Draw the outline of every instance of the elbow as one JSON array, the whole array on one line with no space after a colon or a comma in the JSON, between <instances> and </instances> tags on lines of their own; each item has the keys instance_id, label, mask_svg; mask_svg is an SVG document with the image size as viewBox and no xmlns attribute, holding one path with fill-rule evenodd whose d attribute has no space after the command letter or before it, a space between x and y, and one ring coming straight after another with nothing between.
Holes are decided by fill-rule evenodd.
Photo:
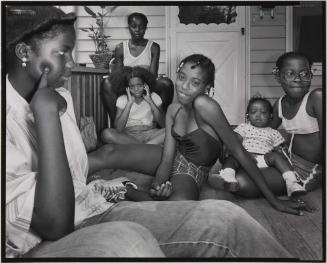
<instances>
[{"instance_id":1,"label":"elbow","mask_svg":"<svg viewBox=\"0 0 327 263\"><path fill-rule=\"evenodd\" d=\"M53 241L57 240L69 234L74 231L74 213L68 213L71 215L65 216L60 215L54 216L50 217L52 218L46 217L47 218L33 215L35 216L32 220L31 228L39 234L42 238L46 240Z\"/></svg>"},{"instance_id":2,"label":"elbow","mask_svg":"<svg viewBox=\"0 0 327 263\"><path fill-rule=\"evenodd\" d=\"M72 222L68 224L64 224L61 222L52 222L50 226L50 227L45 228L42 230L37 232L46 240L53 241L55 241L66 236L74 231L74 223Z\"/></svg>"}]
</instances>

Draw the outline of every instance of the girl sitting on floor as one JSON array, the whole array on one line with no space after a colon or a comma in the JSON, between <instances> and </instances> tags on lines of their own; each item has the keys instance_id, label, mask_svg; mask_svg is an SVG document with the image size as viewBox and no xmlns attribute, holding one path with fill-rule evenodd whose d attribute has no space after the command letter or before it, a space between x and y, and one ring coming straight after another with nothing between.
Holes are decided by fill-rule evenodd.
<instances>
[{"instance_id":1,"label":"girl sitting on floor","mask_svg":"<svg viewBox=\"0 0 327 263\"><path fill-rule=\"evenodd\" d=\"M177 70L176 91L178 102L169 106L166 116L166 134L163 153L149 194L134 189L131 185L127 186L126 196L133 200L161 200L165 199L172 200L198 200L200 187L207 178L210 168L222 154L223 142L245 170L250 174L251 178L259 188L270 203L279 210L297 214L303 213L296 209L289 209L281 203L286 201L282 201L276 198L268 187L260 171L252 158L237 139L230 126L222 110L217 102L208 96L214 85L215 67L211 60L201 54L194 54L182 60ZM288 205L295 208L306 205L289 201Z\"/></svg>"},{"instance_id":2,"label":"girl sitting on floor","mask_svg":"<svg viewBox=\"0 0 327 263\"><path fill-rule=\"evenodd\" d=\"M322 178L322 166L321 168L323 139L322 126L322 89L315 89L310 91L312 76L311 68L312 64L308 57L301 53L297 52L287 52L279 57L276 63L276 67L273 72L276 79L281 85L285 94L275 103L273 119L271 123L271 127L276 128L281 125L290 135L288 156L296 172L298 173L300 181L306 191L311 191L321 186Z\"/></svg>"},{"instance_id":3,"label":"girl sitting on floor","mask_svg":"<svg viewBox=\"0 0 327 263\"><path fill-rule=\"evenodd\" d=\"M152 88L155 84L155 80L150 72L141 67L124 67L122 72L113 79L112 82L121 89L126 91L126 93L118 98L116 103L117 111L114 124L115 128L109 128L104 130L101 136L103 142L107 143L130 144L146 143L151 144L159 144L164 142L165 130L156 128L156 126L164 127L164 114L161 108L162 100L155 92L151 92Z\"/></svg>"},{"instance_id":4,"label":"girl sitting on floor","mask_svg":"<svg viewBox=\"0 0 327 263\"><path fill-rule=\"evenodd\" d=\"M280 150L284 140L279 131L268 126L271 119L273 110L271 104L267 99L260 97L254 97L250 99L247 108L246 115L250 123L244 123L237 126L234 130L245 148L254 158L259 168L274 167L281 173L286 184L288 196L305 192L299 182L293 168L287 159ZM238 162L230 155L225 161L223 165L223 169L216 173L210 173L208 181L212 186L218 189L223 189L235 192L239 190L239 184L236 178L236 172L240 167Z\"/></svg>"}]
</instances>

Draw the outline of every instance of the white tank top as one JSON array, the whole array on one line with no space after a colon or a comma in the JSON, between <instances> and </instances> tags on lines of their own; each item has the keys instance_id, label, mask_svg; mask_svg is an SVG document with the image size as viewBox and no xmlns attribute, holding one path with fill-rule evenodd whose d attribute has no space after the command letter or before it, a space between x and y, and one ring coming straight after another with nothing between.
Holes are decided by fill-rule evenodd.
<instances>
[{"instance_id":1,"label":"white tank top","mask_svg":"<svg viewBox=\"0 0 327 263\"><path fill-rule=\"evenodd\" d=\"M279 99L278 106L278 117L282 119L282 125L285 130L290 133L299 134L307 134L314 133L319 131L318 121L317 118L311 117L306 111L306 107L308 98L311 92L311 91L304 96L298 111L294 117L290 120L287 119L283 116L281 103L282 99L284 96Z\"/></svg>"},{"instance_id":2,"label":"white tank top","mask_svg":"<svg viewBox=\"0 0 327 263\"><path fill-rule=\"evenodd\" d=\"M135 57L130 53L129 46L128 47L129 40L125 40L124 42L123 40L123 46L124 58L123 62L124 66L132 66L130 67L139 66L145 68L148 70L149 70L151 62L151 49L153 42L152 40L148 40L147 44L141 54L136 57Z\"/></svg>"}]
</instances>

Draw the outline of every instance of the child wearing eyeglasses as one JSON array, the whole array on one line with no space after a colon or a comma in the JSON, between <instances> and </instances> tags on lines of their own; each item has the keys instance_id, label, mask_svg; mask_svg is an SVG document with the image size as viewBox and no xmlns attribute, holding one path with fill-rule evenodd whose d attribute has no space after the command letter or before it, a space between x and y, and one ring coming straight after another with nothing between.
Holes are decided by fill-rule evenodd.
<instances>
[{"instance_id":1,"label":"child wearing eyeglasses","mask_svg":"<svg viewBox=\"0 0 327 263\"><path fill-rule=\"evenodd\" d=\"M321 169L323 137L322 130L322 89L318 89L310 90L312 75L311 68L312 64L308 57L301 53L295 52L289 52L280 56L276 63L276 67L273 72L277 81L280 83L285 93L274 105L273 118L270 124L271 128L277 128L281 125L286 130L289 135L289 142L288 155L293 167L299 176L305 190L309 191L321 186L322 168Z\"/></svg>"},{"instance_id":2,"label":"child wearing eyeglasses","mask_svg":"<svg viewBox=\"0 0 327 263\"><path fill-rule=\"evenodd\" d=\"M161 108L162 101L159 95L151 91L155 84L155 80L151 73L142 67L129 67L127 66L123 68L122 74L118 74L112 81L121 89L125 90L126 94L119 96L116 103L117 113L115 118L114 127L116 128L109 128L104 130L101 135L102 141L106 143L127 144L137 144L141 143L154 144L160 144L164 142L165 132L164 128L157 128L157 126L164 127L164 114Z\"/></svg>"}]
</instances>

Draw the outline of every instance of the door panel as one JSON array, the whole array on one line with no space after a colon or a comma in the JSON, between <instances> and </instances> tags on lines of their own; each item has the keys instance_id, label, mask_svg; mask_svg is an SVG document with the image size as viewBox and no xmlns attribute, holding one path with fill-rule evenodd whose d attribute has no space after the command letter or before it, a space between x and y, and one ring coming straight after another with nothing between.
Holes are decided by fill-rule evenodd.
<instances>
[{"instance_id":1,"label":"door panel","mask_svg":"<svg viewBox=\"0 0 327 263\"><path fill-rule=\"evenodd\" d=\"M221 106L228 120L232 124L238 124L244 122L245 114L245 105L246 101L245 96L246 92L245 87L245 38L241 31L242 25L240 21L242 16L239 12L240 18L236 23L229 25L215 25L211 24L207 25L202 24L196 25L181 25L177 16L171 22L177 26L171 30L171 51L172 53L170 67L171 65L171 77L175 80L177 67L181 59L191 54L199 53L208 57L212 60L216 67L215 82L215 91L214 98Z\"/></svg>"}]
</instances>

